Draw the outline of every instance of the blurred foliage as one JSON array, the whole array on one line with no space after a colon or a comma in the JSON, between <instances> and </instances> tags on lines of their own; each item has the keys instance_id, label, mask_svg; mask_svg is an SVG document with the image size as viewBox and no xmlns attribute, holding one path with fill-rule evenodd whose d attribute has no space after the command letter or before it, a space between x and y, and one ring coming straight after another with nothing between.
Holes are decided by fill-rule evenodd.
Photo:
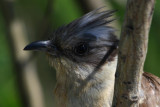
<instances>
[{"instance_id":1,"label":"blurred foliage","mask_svg":"<svg viewBox=\"0 0 160 107\"><path fill-rule=\"evenodd\" d=\"M160 62L160 54L159 56L160 52L159 46L160 44L160 34L159 36L160 32L159 28L160 24L160 1L157 0L155 8L155 10L152 22L150 34L149 39L149 43L148 52L145 64L145 71L150 72L160 77L160 70L159 66Z\"/></svg>"},{"instance_id":2,"label":"blurred foliage","mask_svg":"<svg viewBox=\"0 0 160 107\"><path fill-rule=\"evenodd\" d=\"M8 42L6 37L5 26L4 20L0 9L0 107L21 107L21 103L17 89L16 78L14 68L11 60L11 56L9 47L7 43ZM26 27L28 28L28 32L27 32L29 36L28 38L35 39L37 33L42 20L43 20L46 11L47 1L45 0L17 0L15 3L16 16L19 17L27 22ZM157 0L153 19L150 34L149 41L149 45L147 57L145 64L145 71L150 72L156 75L160 76L160 69L158 68L160 63L160 52L159 47L160 35L159 37L160 32L159 28L160 24L160 1ZM54 0L52 5L53 5L51 17L49 18L51 21L51 29L54 29L75 19L79 17L83 14L82 7L81 7L73 0ZM124 4L120 4L117 0L110 0L110 1L114 9L120 10L116 14L119 19L120 23L121 24L122 24L124 16L125 6Z\"/></svg>"},{"instance_id":3,"label":"blurred foliage","mask_svg":"<svg viewBox=\"0 0 160 107\"><path fill-rule=\"evenodd\" d=\"M11 62L11 56L8 44L7 43L5 31L5 27L4 29L5 24L2 17L2 14L0 14L0 107L21 107L21 105L18 92L17 90L16 77L14 73L14 68L12 63Z\"/></svg>"}]
</instances>

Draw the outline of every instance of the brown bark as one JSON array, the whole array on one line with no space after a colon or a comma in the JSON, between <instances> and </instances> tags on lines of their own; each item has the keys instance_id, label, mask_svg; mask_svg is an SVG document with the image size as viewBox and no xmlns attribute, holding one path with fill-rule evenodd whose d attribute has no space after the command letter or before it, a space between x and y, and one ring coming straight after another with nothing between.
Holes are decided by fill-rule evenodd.
<instances>
[{"instance_id":1,"label":"brown bark","mask_svg":"<svg viewBox=\"0 0 160 107\"><path fill-rule=\"evenodd\" d=\"M139 97L139 91L141 87L141 78L142 76L144 63L146 56L148 44L148 36L153 13L155 0L128 0L126 10L125 20L123 25L120 39L119 50L118 64L117 68L115 84L115 90L114 94L113 107L138 107L140 98Z\"/></svg>"}]
</instances>

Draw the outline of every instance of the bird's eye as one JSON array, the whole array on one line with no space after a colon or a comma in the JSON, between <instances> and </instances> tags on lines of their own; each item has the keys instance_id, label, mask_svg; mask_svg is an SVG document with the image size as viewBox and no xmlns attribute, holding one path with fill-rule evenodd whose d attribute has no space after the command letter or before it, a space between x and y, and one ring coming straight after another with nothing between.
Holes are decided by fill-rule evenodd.
<instances>
[{"instance_id":1,"label":"bird's eye","mask_svg":"<svg viewBox=\"0 0 160 107\"><path fill-rule=\"evenodd\" d=\"M77 56L78 55L82 56L83 55L87 52L88 52L88 44L84 43L82 43L78 44L76 47L75 45L74 52Z\"/></svg>"}]
</instances>

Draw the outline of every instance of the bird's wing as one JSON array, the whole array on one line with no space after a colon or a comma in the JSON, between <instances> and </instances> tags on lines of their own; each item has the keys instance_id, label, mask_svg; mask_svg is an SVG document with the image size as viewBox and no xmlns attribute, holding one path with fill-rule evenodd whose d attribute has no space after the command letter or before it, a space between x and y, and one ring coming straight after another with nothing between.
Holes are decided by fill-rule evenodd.
<instances>
[{"instance_id":1,"label":"bird's wing","mask_svg":"<svg viewBox=\"0 0 160 107\"><path fill-rule=\"evenodd\" d=\"M160 78L152 74L145 72L144 71L142 78L141 85L141 89L140 94L141 98L140 103L140 107L160 107Z\"/></svg>"}]
</instances>

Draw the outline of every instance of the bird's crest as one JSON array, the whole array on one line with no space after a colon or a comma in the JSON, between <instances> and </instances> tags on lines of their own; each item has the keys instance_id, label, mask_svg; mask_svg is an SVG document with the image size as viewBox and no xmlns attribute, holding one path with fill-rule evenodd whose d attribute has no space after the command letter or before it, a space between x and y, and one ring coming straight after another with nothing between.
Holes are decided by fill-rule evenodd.
<instances>
[{"instance_id":1,"label":"bird's crest","mask_svg":"<svg viewBox=\"0 0 160 107\"><path fill-rule=\"evenodd\" d=\"M67 25L65 25L56 30L54 33L55 37L51 39L55 39L58 36L63 34L64 35L68 35L63 39L65 39L82 31L89 30L87 29L92 29L96 27L103 26L107 26L107 24L115 20L115 19L109 17L113 16L113 12L114 13L117 11L115 10L108 10L100 12L99 12L101 8L94 10L77 19L73 21Z\"/></svg>"}]
</instances>

